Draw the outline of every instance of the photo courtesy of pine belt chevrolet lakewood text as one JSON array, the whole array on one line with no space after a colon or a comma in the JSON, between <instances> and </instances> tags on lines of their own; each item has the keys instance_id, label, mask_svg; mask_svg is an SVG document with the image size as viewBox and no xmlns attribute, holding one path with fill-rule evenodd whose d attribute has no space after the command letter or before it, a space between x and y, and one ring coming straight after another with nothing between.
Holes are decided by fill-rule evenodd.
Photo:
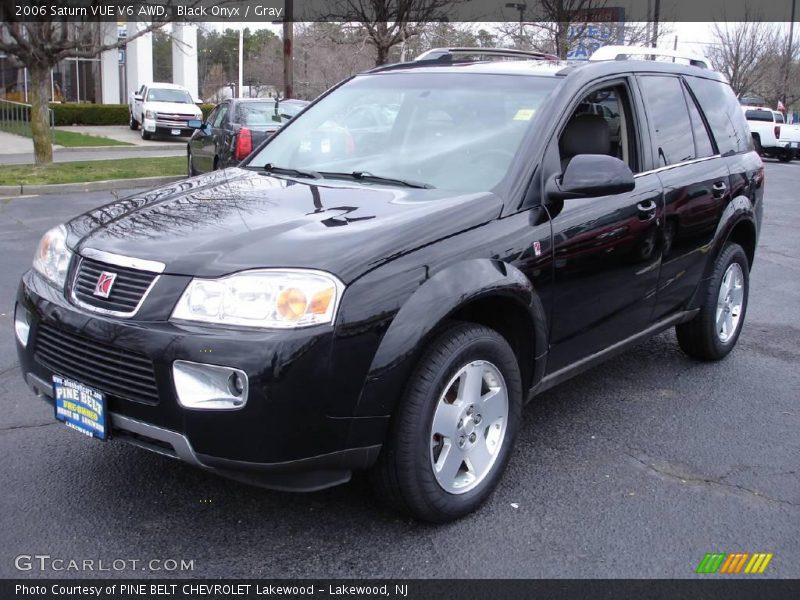
<instances>
[{"instance_id":1,"label":"photo courtesy of pine belt chevrolet lakewood text","mask_svg":"<svg viewBox=\"0 0 800 600\"><path fill-rule=\"evenodd\" d=\"M26 384L72 429L100 440L120 440L240 481L275 489L312 491L347 482L354 471L369 470L378 497L417 519L441 523L471 513L492 494L511 456L524 405L538 394L638 342L675 326L680 347L696 360L722 360L734 347L744 324L753 261L763 211L764 169L742 111L729 85L700 61L594 60L576 66L537 53L484 49L436 49L411 62L382 67L357 75L329 90L269 136L239 165L192 177L91 210L46 232L19 287L14 316L18 352Z\"/></svg>"}]
</instances>

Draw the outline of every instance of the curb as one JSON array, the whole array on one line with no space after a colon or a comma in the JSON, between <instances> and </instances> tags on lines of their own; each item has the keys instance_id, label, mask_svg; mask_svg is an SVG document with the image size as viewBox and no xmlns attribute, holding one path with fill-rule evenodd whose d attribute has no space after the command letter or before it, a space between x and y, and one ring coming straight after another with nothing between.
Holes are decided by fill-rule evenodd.
<instances>
[{"instance_id":1,"label":"curb","mask_svg":"<svg viewBox=\"0 0 800 600\"><path fill-rule=\"evenodd\" d=\"M177 150L186 150L186 144L172 143L168 143L156 145L140 145L131 143L130 145L98 146L76 147L67 147L54 149L54 153L89 152L104 152L127 151L135 151L139 150L144 151Z\"/></svg>"},{"instance_id":2,"label":"curb","mask_svg":"<svg viewBox=\"0 0 800 600\"><path fill-rule=\"evenodd\" d=\"M0 196L45 195L63 193L110 191L121 189L142 188L149 188L173 182L185 178L184 174L179 176L163 176L132 179L124 179L97 181L93 182L60 184L44 184L0 186Z\"/></svg>"}]
</instances>

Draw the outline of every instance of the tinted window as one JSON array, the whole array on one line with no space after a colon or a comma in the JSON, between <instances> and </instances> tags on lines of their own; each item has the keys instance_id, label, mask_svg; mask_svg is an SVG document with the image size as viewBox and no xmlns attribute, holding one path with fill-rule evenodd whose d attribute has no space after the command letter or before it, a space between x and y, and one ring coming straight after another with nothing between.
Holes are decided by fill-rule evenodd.
<instances>
[{"instance_id":1,"label":"tinted window","mask_svg":"<svg viewBox=\"0 0 800 600\"><path fill-rule=\"evenodd\" d=\"M763 110L747 110L745 114L747 120L773 122L773 115L771 111Z\"/></svg>"},{"instance_id":2,"label":"tinted window","mask_svg":"<svg viewBox=\"0 0 800 600\"><path fill-rule=\"evenodd\" d=\"M212 123L213 127L218 128L222 126L226 116L227 116L229 105L224 103L223 105L219 106L217 110L218 111Z\"/></svg>"},{"instance_id":3,"label":"tinted window","mask_svg":"<svg viewBox=\"0 0 800 600\"><path fill-rule=\"evenodd\" d=\"M652 76L640 77L641 85L648 117L654 131L654 148L656 152L657 167L675 164L695 158L694 141L692 135L692 127L680 80L674 77Z\"/></svg>"},{"instance_id":4,"label":"tinted window","mask_svg":"<svg viewBox=\"0 0 800 600\"><path fill-rule=\"evenodd\" d=\"M712 133L716 141L720 154L724 155L732 153L752 150L752 137L743 112L730 86L724 83L696 77L687 77L687 81L691 90L696 98L711 128Z\"/></svg>"},{"instance_id":5,"label":"tinted window","mask_svg":"<svg viewBox=\"0 0 800 600\"><path fill-rule=\"evenodd\" d=\"M701 158L715 155L712 142L705 124L693 99L688 94L686 100L689 110L695 144L696 156Z\"/></svg>"},{"instance_id":6,"label":"tinted window","mask_svg":"<svg viewBox=\"0 0 800 600\"><path fill-rule=\"evenodd\" d=\"M775 122L778 123L783 124L784 122L784 118L782 114L777 112L773 113L775 117Z\"/></svg>"}]
</instances>

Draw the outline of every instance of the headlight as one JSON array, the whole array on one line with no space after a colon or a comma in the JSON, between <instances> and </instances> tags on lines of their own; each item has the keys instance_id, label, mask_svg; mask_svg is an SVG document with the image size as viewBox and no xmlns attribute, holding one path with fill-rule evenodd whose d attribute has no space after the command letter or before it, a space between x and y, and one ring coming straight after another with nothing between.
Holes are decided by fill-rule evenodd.
<instances>
[{"instance_id":1,"label":"headlight","mask_svg":"<svg viewBox=\"0 0 800 600\"><path fill-rule=\"evenodd\" d=\"M295 328L333 322L344 285L335 277L327 273L312 270L264 269L243 272L216 279L193 279L184 291L173 312L172 319L267 328Z\"/></svg>"},{"instance_id":2,"label":"headlight","mask_svg":"<svg viewBox=\"0 0 800 600\"><path fill-rule=\"evenodd\" d=\"M154 111L150 110L146 110L145 113L145 118L150 119L154 119L156 118L156 114Z\"/></svg>"},{"instance_id":3,"label":"headlight","mask_svg":"<svg viewBox=\"0 0 800 600\"><path fill-rule=\"evenodd\" d=\"M63 289L72 254L66 246L66 228L62 224L45 233L40 241L33 260L33 268L45 278L57 287Z\"/></svg>"}]
</instances>

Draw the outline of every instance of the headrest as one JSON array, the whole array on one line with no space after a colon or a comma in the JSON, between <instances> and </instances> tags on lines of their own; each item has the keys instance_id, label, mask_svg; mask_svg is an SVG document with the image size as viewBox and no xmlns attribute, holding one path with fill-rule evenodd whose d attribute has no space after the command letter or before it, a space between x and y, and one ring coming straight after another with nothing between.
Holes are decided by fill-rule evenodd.
<instances>
[{"instance_id":1,"label":"headrest","mask_svg":"<svg viewBox=\"0 0 800 600\"><path fill-rule=\"evenodd\" d=\"M609 154L611 149L610 134L610 128L604 118L593 114L581 114L572 118L564 129L559 142L560 153L562 158L569 158L581 154Z\"/></svg>"}]
</instances>

